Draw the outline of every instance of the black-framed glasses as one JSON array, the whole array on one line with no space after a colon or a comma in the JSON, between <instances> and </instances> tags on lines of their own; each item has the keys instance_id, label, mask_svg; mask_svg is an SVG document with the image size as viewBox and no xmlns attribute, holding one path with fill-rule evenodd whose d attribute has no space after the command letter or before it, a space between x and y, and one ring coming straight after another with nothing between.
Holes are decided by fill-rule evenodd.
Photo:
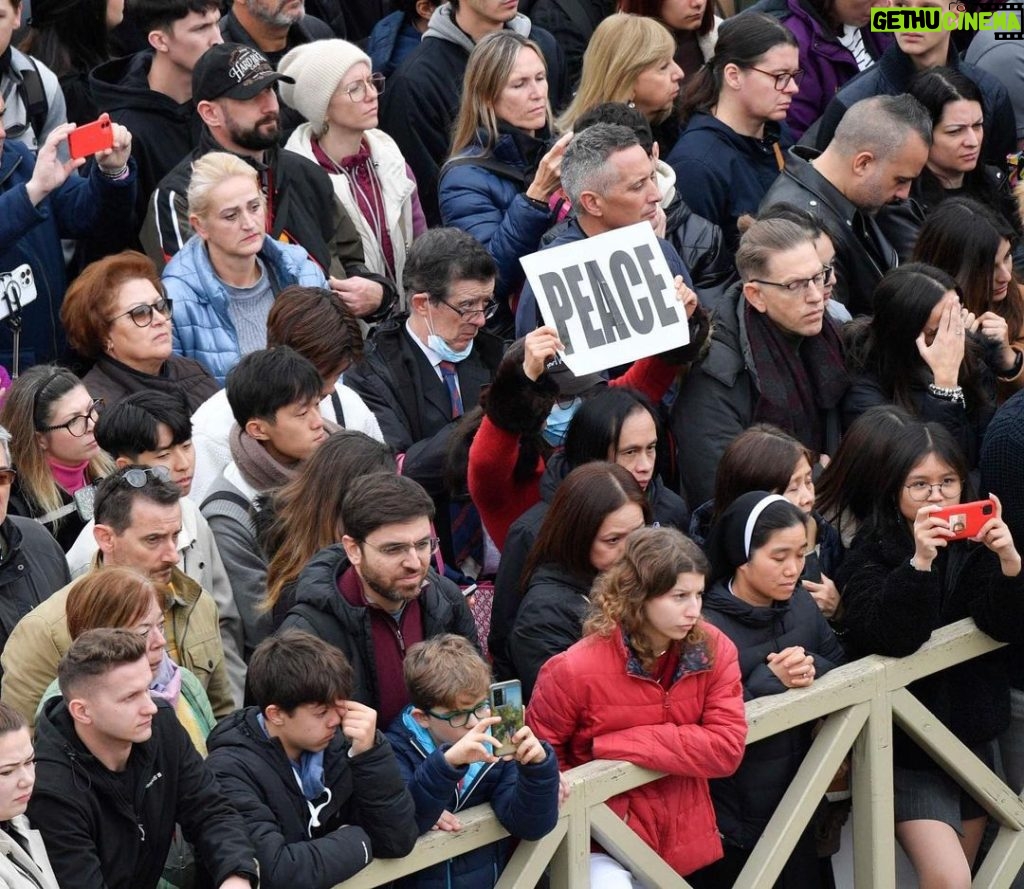
<instances>
[{"instance_id":1,"label":"black-framed glasses","mask_svg":"<svg viewBox=\"0 0 1024 889\"><path fill-rule=\"evenodd\" d=\"M457 314L463 321L473 321L481 316L485 321L491 319L497 311L499 305L497 301L493 299L489 300L480 308L467 309L455 306L442 299L439 302Z\"/></svg>"},{"instance_id":2,"label":"black-framed glasses","mask_svg":"<svg viewBox=\"0 0 1024 889\"><path fill-rule=\"evenodd\" d=\"M916 481L904 486L911 500L915 502L924 502L928 500L933 490L937 488L944 498L952 499L961 495L963 483L959 477L946 477L939 483L932 484L924 481Z\"/></svg>"},{"instance_id":3,"label":"black-framed glasses","mask_svg":"<svg viewBox=\"0 0 1024 889\"><path fill-rule=\"evenodd\" d=\"M376 73L367 78L356 82L346 87L344 92L353 103L358 103L364 101L367 95L367 92L371 87L377 95L381 95L384 91L386 78L383 74Z\"/></svg>"},{"instance_id":4,"label":"black-framed glasses","mask_svg":"<svg viewBox=\"0 0 1024 889\"><path fill-rule=\"evenodd\" d=\"M57 424L41 427L38 432L49 432L64 429L74 437L84 436L88 431L91 425L94 426L99 417L99 410L104 404L103 398L93 400L87 413L74 416L62 424Z\"/></svg>"},{"instance_id":5,"label":"black-framed glasses","mask_svg":"<svg viewBox=\"0 0 1024 889\"><path fill-rule=\"evenodd\" d=\"M428 537L415 542L405 543L394 542L381 545L376 545L364 540L360 541L386 558L393 559L402 558L411 548L418 558L428 557L436 553L439 547L439 537Z\"/></svg>"},{"instance_id":6,"label":"black-framed glasses","mask_svg":"<svg viewBox=\"0 0 1024 889\"><path fill-rule=\"evenodd\" d=\"M812 277L797 279L787 282L776 282L759 279L751 279L751 283L756 283L775 287L785 290L794 295L805 294L812 285L820 289L832 282L834 269L832 265L822 266L822 271Z\"/></svg>"},{"instance_id":7,"label":"black-framed glasses","mask_svg":"<svg viewBox=\"0 0 1024 889\"><path fill-rule=\"evenodd\" d=\"M776 91L785 91L792 81L799 87L805 73L804 71L799 69L795 71L778 73L772 72L752 66L747 66L748 70L752 70L763 74L773 78L774 82L774 87Z\"/></svg>"},{"instance_id":8,"label":"black-framed glasses","mask_svg":"<svg viewBox=\"0 0 1024 889\"><path fill-rule=\"evenodd\" d=\"M143 488L147 482L147 477L151 475L158 480L167 482L170 478L170 470L165 466L157 464L151 467L133 467L122 470L119 474L119 480L126 483L134 488Z\"/></svg>"},{"instance_id":9,"label":"black-framed glasses","mask_svg":"<svg viewBox=\"0 0 1024 889\"><path fill-rule=\"evenodd\" d=\"M459 710L446 714L439 714L429 710L425 711L429 716L447 722L452 728L461 728L467 726L471 716L479 720L489 717L491 713L490 702L485 700L480 703L470 710Z\"/></svg>"},{"instance_id":10,"label":"black-framed glasses","mask_svg":"<svg viewBox=\"0 0 1024 889\"><path fill-rule=\"evenodd\" d=\"M17 475L17 471L13 468L0 468L0 487L4 487L12 485Z\"/></svg>"},{"instance_id":11,"label":"black-framed glasses","mask_svg":"<svg viewBox=\"0 0 1024 889\"><path fill-rule=\"evenodd\" d=\"M141 303L120 314L109 319L108 323L112 324L121 317L128 316L137 327L144 328L152 324L154 312L158 312L166 318L170 318L172 314L172 300L168 297L162 297L152 304Z\"/></svg>"}]
</instances>

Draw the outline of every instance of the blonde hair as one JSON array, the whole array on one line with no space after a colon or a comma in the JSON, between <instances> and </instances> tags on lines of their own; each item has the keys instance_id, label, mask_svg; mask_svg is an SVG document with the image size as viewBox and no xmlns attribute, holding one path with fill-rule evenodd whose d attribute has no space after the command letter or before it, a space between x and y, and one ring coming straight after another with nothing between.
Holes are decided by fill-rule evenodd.
<instances>
[{"instance_id":1,"label":"blonde hair","mask_svg":"<svg viewBox=\"0 0 1024 889\"><path fill-rule=\"evenodd\" d=\"M675 529L665 527L645 528L632 532L627 539L623 558L597 578L591 596L591 613L584 626L584 635L594 634L607 637L621 631L629 636L630 644L649 673L657 657L644 631L647 623L644 607L647 602L670 591L676 583L679 574L694 573L708 577L710 571L708 561L696 543ZM701 617L684 639L684 649L707 642Z\"/></svg>"},{"instance_id":2,"label":"blonde hair","mask_svg":"<svg viewBox=\"0 0 1024 889\"><path fill-rule=\"evenodd\" d=\"M534 42L513 31L503 30L486 35L475 47L470 56L465 73L459 113L455 123L451 149L452 156L475 143L477 129L486 130L487 138L484 148L490 150L498 139L498 121L493 109L507 83L520 53L526 49L533 50L547 72L545 58L539 46ZM550 102L546 101L548 122L552 117Z\"/></svg>"},{"instance_id":3,"label":"blonde hair","mask_svg":"<svg viewBox=\"0 0 1024 889\"><path fill-rule=\"evenodd\" d=\"M465 695L486 696L491 679L490 667L466 637L453 634L442 634L409 647L403 663L403 675L411 703L417 708L424 711L437 707L454 707L459 697Z\"/></svg>"},{"instance_id":4,"label":"blonde hair","mask_svg":"<svg viewBox=\"0 0 1024 889\"><path fill-rule=\"evenodd\" d=\"M60 508L64 502L60 489L47 462L45 453L36 440L36 434L44 427L51 424L53 404L73 389L86 386L70 370L53 365L38 365L23 372L12 384L0 414L0 424L11 433L10 451L12 460L18 472L22 490L36 515L43 515ZM105 452L100 451L89 463L87 474L93 480L107 476L115 470L114 463ZM62 520L58 519L52 523L54 530L60 527Z\"/></svg>"},{"instance_id":5,"label":"blonde hair","mask_svg":"<svg viewBox=\"0 0 1024 889\"><path fill-rule=\"evenodd\" d=\"M576 121L586 112L600 104L608 102L628 103L632 100L637 79L642 72L652 65L674 57L675 41L668 29L656 20L627 13L616 13L605 18L594 31L584 55L580 85L571 103L556 121L557 130L564 133L573 129Z\"/></svg>"},{"instance_id":6,"label":"blonde hair","mask_svg":"<svg viewBox=\"0 0 1024 889\"><path fill-rule=\"evenodd\" d=\"M189 216L205 218L211 210L211 192L227 179L234 177L250 178L257 186L261 202L265 202L259 183L258 173L253 167L236 155L223 152L209 152L193 162L191 176L187 191L188 210Z\"/></svg>"}]
</instances>

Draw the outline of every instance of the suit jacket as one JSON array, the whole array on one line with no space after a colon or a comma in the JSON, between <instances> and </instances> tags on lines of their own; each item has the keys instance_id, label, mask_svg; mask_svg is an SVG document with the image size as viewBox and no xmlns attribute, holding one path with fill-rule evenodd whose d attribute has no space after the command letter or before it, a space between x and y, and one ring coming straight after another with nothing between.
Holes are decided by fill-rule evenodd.
<instances>
[{"instance_id":1,"label":"suit jacket","mask_svg":"<svg viewBox=\"0 0 1024 889\"><path fill-rule=\"evenodd\" d=\"M28 852L5 831L0 830L0 889L60 889L49 862L44 843L39 831L32 829L26 816L20 815L12 819L11 823L27 841Z\"/></svg>"}]
</instances>

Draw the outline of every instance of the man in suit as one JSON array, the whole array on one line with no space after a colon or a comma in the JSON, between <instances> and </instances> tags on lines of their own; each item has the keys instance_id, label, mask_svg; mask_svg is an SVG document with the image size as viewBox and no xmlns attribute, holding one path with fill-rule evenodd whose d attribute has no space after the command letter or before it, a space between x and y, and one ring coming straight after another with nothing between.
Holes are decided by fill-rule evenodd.
<instances>
[{"instance_id":1,"label":"man in suit","mask_svg":"<svg viewBox=\"0 0 1024 889\"><path fill-rule=\"evenodd\" d=\"M502 341L482 328L496 307L493 298L496 266L484 247L466 232L452 228L430 229L410 247L403 278L411 311L378 327L361 362L345 374L345 384L357 391L377 418L385 441L401 456L403 474L421 483L437 504L437 528L447 564L464 568L467 558L480 559L479 517L466 515L467 502L452 505L446 483L446 462L451 436L460 417L478 405L481 388L491 382L504 352Z\"/></svg>"}]
</instances>

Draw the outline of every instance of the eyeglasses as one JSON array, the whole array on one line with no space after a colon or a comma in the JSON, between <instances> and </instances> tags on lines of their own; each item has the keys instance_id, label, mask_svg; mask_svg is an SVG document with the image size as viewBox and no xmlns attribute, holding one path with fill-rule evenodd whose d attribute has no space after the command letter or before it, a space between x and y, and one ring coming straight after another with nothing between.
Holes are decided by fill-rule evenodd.
<instances>
[{"instance_id":1,"label":"eyeglasses","mask_svg":"<svg viewBox=\"0 0 1024 889\"><path fill-rule=\"evenodd\" d=\"M110 319L108 323L112 324L121 317L128 316L138 328L145 328L152 324L154 312L158 312L166 318L170 318L172 314L172 300L166 297L162 297L153 304L139 304L120 314Z\"/></svg>"},{"instance_id":2,"label":"eyeglasses","mask_svg":"<svg viewBox=\"0 0 1024 889\"><path fill-rule=\"evenodd\" d=\"M0 487L5 487L11 485L14 481L17 475L16 469L11 468L0 469Z\"/></svg>"},{"instance_id":3,"label":"eyeglasses","mask_svg":"<svg viewBox=\"0 0 1024 889\"><path fill-rule=\"evenodd\" d=\"M930 497L933 490L938 488L942 496L948 499L958 497L962 490L962 479L955 477L944 478L940 483L932 484L922 481L916 481L904 486L911 500L915 502L925 502Z\"/></svg>"},{"instance_id":4,"label":"eyeglasses","mask_svg":"<svg viewBox=\"0 0 1024 889\"><path fill-rule=\"evenodd\" d=\"M470 710L459 710L446 714L439 714L429 710L425 711L429 716L447 722L452 728L459 728L467 726L471 716L475 717L478 721L490 717L491 709L489 701L483 701Z\"/></svg>"},{"instance_id":5,"label":"eyeglasses","mask_svg":"<svg viewBox=\"0 0 1024 889\"><path fill-rule=\"evenodd\" d=\"M794 295L805 294L812 285L817 289L821 289L832 282L834 270L832 265L825 265L818 274L809 278L796 279L789 282L776 282L752 278L750 283L756 283L781 288Z\"/></svg>"},{"instance_id":6,"label":"eyeglasses","mask_svg":"<svg viewBox=\"0 0 1024 889\"><path fill-rule=\"evenodd\" d=\"M402 558L411 548L416 556L422 559L436 553L439 547L439 537L430 537L410 543L390 543L378 546L364 540L361 542L386 558L393 559Z\"/></svg>"},{"instance_id":7,"label":"eyeglasses","mask_svg":"<svg viewBox=\"0 0 1024 889\"><path fill-rule=\"evenodd\" d=\"M747 66L747 70L752 70L770 77L774 79L774 87L776 91L785 91L792 81L799 87L805 73L802 69L791 72L776 73L767 71L753 66Z\"/></svg>"},{"instance_id":8,"label":"eyeglasses","mask_svg":"<svg viewBox=\"0 0 1024 889\"><path fill-rule=\"evenodd\" d=\"M49 432L64 429L74 437L80 437L86 434L91 426L95 425L99 416L99 410L104 404L103 398L93 400L86 414L73 416L64 423L40 427L39 432Z\"/></svg>"},{"instance_id":9,"label":"eyeglasses","mask_svg":"<svg viewBox=\"0 0 1024 889\"><path fill-rule=\"evenodd\" d=\"M367 79L361 80L350 85L345 88L344 92L353 103L358 103L364 101L367 95L367 91L372 88L375 94L380 95L384 93L385 82L386 78L383 74L377 73L372 75Z\"/></svg>"},{"instance_id":10,"label":"eyeglasses","mask_svg":"<svg viewBox=\"0 0 1024 889\"><path fill-rule=\"evenodd\" d=\"M442 299L439 302L457 314L463 321L475 321L479 316L485 320L489 320L494 316L498 309L498 302L492 299L485 302L481 308L476 308L470 309L457 307Z\"/></svg>"},{"instance_id":11,"label":"eyeglasses","mask_svg":"<svg viewBox=\"0 0 1024 889\"><path fill-rule=\"evenodd\" d=\"M147 476L151 475L155 478L161 481L168 481L170 477L170 472L168 468L162 465L157 465L150 467L135 467L123 470L119 475L119 480L126 483L136 489L145 487L147 480Z\"/></svg>"}]
</instances>

